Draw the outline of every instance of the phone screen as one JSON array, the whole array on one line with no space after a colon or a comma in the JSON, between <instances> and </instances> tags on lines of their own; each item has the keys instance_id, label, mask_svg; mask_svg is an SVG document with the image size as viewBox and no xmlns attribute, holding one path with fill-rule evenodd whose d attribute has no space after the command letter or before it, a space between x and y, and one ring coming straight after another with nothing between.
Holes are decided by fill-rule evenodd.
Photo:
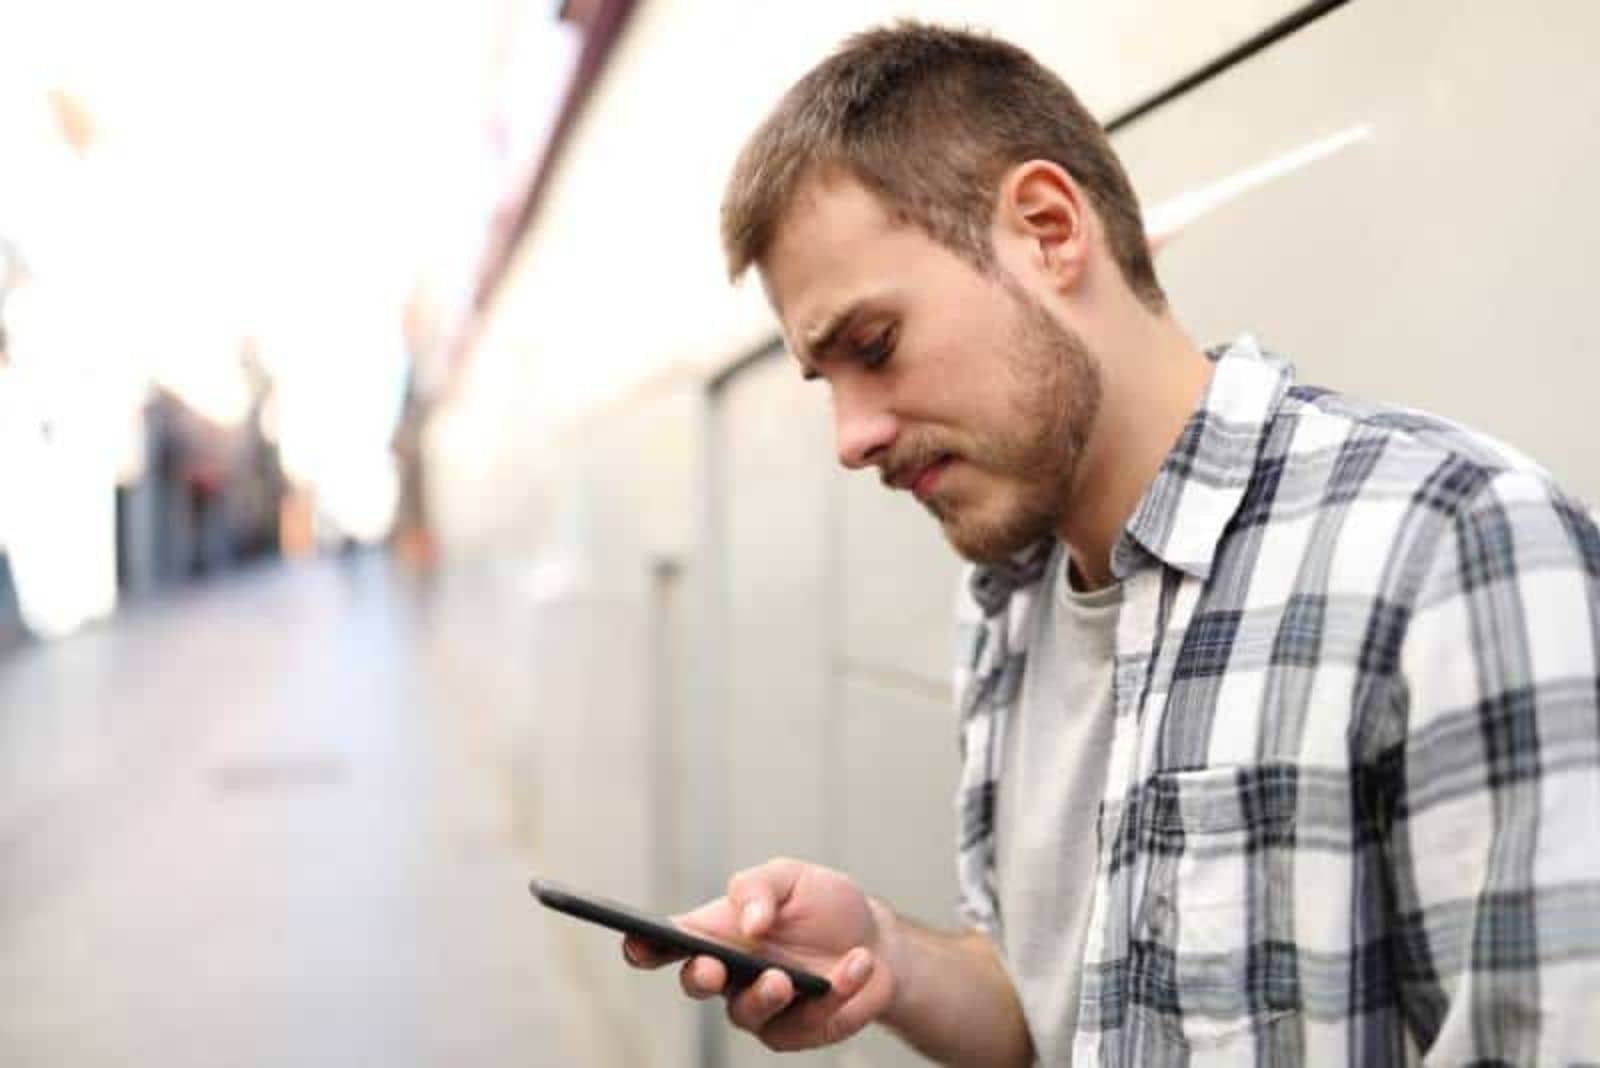
<instances>
[{"instance_id":1,"label":"phone screen","mask_svg":"<svg viewBox=\"0 0 1600 1068\"><path fill-rule=\"evenodd\" d=\"M530 882L530 890L543 905L564 913L627 934L635 935L658 946L692 955L708 955L720 960L728 970L730 986L746 986L769 968L778 969L789 976L798 994L821 997L831 991L831 984L825 979L812 973L729 946L685 931L664 918L651 916L623 904L593 895L584 894L549 880L536 879Z\"/></svg>"}]
</instances>

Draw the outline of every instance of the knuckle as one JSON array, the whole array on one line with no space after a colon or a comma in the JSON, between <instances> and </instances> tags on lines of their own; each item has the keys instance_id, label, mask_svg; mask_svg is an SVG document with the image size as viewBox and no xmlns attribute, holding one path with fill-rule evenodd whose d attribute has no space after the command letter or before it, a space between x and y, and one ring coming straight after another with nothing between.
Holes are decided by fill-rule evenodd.
<instances>
[{"instance_id":1,"label":"knuckle","mask_svg":"<svg viewBox=\"0 0 1600 1068\"><path fill-rule=\"evenodd\" d=\"M782 1053L793 1052L806 1048L803 1044L786 1035L775 1033L769 1029L758 1036L763 1045L773 1052Z\"/></svg>"},{"instance_id":2,"label":"knuckle","mask_svg":"<svg viewBox=\"0 0 1600 1068\"><path fill-rule=\"evenodd\" d=\"M742 1030L755 1033L757 1022L750 1013L742 997L729 997L725 1003L725 1011L727 1018L732 1025Z\"/></svg>"},{"instance_id":3,"label":"knuckle","mask_svg":"<svg viewBox=\"0 0 1600 1068\"><path fill-rule=\"evenodd\" d=\"M764 884L764 874L761 866L744 869L736 873L728 881L728 897L735 902L740 902L758 888Z\"/></svg>"}]
</instances>

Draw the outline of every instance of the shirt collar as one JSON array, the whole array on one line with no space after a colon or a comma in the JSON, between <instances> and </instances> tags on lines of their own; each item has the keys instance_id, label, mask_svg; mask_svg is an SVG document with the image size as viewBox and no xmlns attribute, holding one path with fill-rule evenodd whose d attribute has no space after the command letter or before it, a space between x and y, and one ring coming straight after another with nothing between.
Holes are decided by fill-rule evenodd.
<instances>
[{"instance_id":1,"label":"shirt collar","mask_svg":"<svg viewBox=\"0 0 1600 1068\"><path fill-rule=\"evenodd\" d=\"M1209 578L1216 549L1225 528L1239 508L1273 416L1293 380L1293 369L1287 362L1263 352L1254 338L1247 334L1206 353L1217 365L1205 394L1125 526L1112 553L1112 576L1122 582L1150 557L1203 580ZM1056 540L1051 537L1018 553L1005 563L979 565L971 574L970 591L987 617L1003 611L1013 591L1040 580Z\"/></svg>"},{"instance_id":2,"label":"shirt collar","mask_svg":"<svg viewBox=\"0 0 1600 1068\"><path fill-rule=\"evenodd\" d=\"M1125 579L1149 556L1202 580L1208 579L1223 531L1236 513L1252 477L1269 426L1294 376L1289 363L1264 353L1254 338L1245 334L1232 343L1206 353L1216 364L1211 384L1128 521L1112 553L1112 573L1118 580Z\"/></svg>"}]
</instances>

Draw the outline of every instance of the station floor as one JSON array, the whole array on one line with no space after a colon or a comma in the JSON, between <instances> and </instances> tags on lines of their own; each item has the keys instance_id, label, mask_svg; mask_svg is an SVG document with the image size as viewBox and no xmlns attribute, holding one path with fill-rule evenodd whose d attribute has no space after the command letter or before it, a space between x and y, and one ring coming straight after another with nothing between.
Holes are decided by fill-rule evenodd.
<instances>
[{"instance_id":1,"label":"station floor","mask_svg":"<svg viewBox=\"0 0 1600 1068\"><path fill-rule=\"evenodd\" d=\"M505 780L463 685L512 656L491 628L441 620L450 598L418 587L379 556L260 568L199 586L63 640L0 655L0 1063L10 1068L127 1066L565 1065L586 1063L563 1030L568 994L549 965L548 922L525 891L535 858L520 844Z\"/></svg>"}]
</instances>

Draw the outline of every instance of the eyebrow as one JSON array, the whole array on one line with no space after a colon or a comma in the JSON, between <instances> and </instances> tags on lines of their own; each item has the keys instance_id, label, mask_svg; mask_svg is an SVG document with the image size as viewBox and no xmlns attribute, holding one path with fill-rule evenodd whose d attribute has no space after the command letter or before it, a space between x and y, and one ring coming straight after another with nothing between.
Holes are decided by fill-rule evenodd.
<instances>
[{"instance_id":1,"label":"eyebrow","mask_svg":"<svg viewBox=\"0 0 1600 1068\"><path fill-rule=\"evenodd\" d=\"M814 367L837 342L839 336L852 322L861 310L863 302L858 300L850 303L827 319L822 325L803 338L802 365L802 377L808 382L820 377Z\"/></svg>"}]
</instances>

